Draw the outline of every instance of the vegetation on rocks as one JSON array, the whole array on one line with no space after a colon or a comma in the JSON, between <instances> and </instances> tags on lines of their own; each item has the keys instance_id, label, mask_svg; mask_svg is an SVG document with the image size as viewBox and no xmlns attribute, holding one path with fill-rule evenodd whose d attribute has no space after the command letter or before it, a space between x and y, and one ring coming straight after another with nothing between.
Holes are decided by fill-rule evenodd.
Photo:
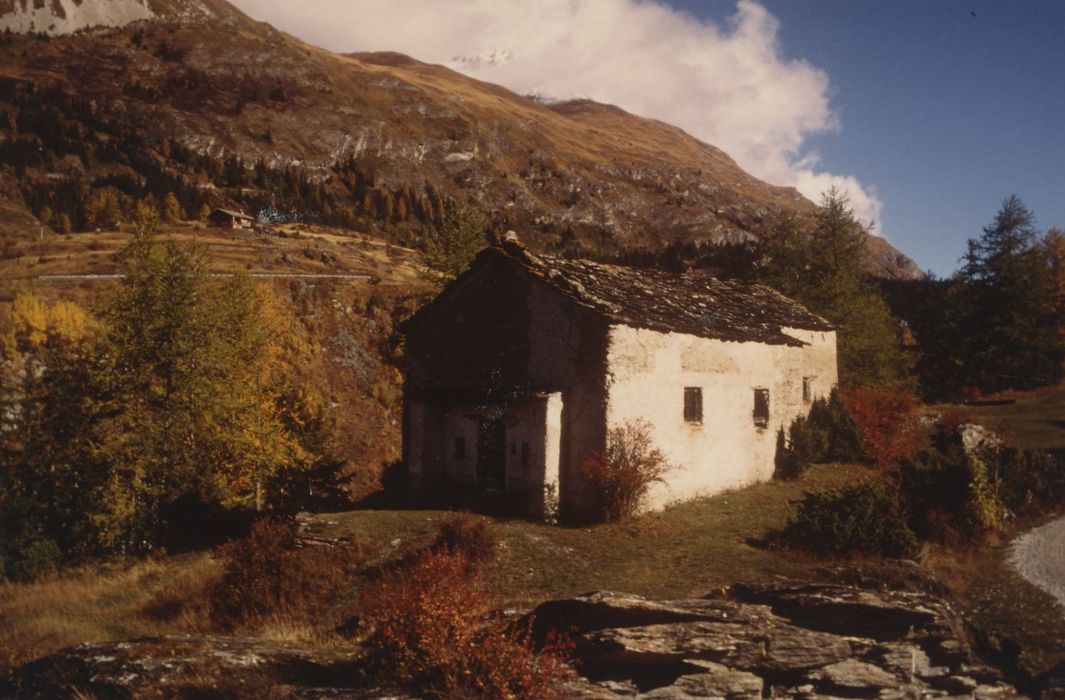
<instances>
[{"instance_id":1,"label":"vegetation on rocks","mask_svg":"<svg viewBox=\"0 0 1065 700\"><path fill-rule=\"evenodd\" d=\"M1009 522L1017 516L1039 514L1056 507L1065 491L1065 453L1007 446L1000 440L966 441L965 434L976 427L950 412L932 429L932 449L915 450L917 439L912 426L894 414L900 405L910 414L911 401L877 400L868 405L868 414L858 421L864 425L873 424L874 430L865 429L890 451L890 458L871 462L881 470L878 481L808 493L793 505L792 517L776 539L791 546L825 552L846 553L855 552L888 556L913 556L918 539L956 546L984 542L990 536L1006 530ZM812 442L807 420L793 424L793 431L806 442L787 454L793 459L800 455L802 446ZM893 420L881 419L880 409ZM901 437L892 437L896 431L905 431Z\"/></svg>"}]
</instances>

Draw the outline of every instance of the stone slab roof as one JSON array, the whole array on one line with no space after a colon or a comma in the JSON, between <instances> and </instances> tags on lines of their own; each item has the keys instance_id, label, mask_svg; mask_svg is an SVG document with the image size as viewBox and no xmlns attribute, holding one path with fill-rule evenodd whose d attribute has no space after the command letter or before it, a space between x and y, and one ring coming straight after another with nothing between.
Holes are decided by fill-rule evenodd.
<instances>
[{"instance_id":1,"label":"stone slab roof","mask_svg":"<svg viewBox=\"0 0 1065 700\"><path fill-rule=\"evenodd\" d=\"M245 213L223 208L218 208L214 210L215 213L219 212L226 215L231 217L236 218L252 221L253 217Z\"/></svg>"},{"instance_id":2,"label":"stone slab roof","mask_svg":"<svg viewBox=\"0 0 1065 700\"><path fill-rule=\"evenodd\" d=\"M783 331L784 327L826 332L834 329L831 323L809 311L799 303L766 286L735 281L722 280L698 273L675 274L651 269L641 269L532 253L512 240L482 252L481 256L503 256L523 266L528 272L581 305L598 313L615 323L662 332L673 332L729 341L797 345L803 344Z\"/></svg>"}]
</instances>

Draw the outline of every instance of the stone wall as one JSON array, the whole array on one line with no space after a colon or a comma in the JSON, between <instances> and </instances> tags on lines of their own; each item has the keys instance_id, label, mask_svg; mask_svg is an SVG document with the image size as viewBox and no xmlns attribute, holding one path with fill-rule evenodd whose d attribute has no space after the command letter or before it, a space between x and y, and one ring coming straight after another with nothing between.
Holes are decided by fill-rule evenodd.
<instances>
[{"instance_id":1,"label":"stone wall","mask_svg":"<svg viewBox=\"0 0 1065 700\"><path fill-rule=\"evenodd\" d=\"M528 491L530 515L543 516L543 487L549 483L563 511L575 514L588 501L579 466L587 454L603 448L605 437L605 372L606 322L593 313L574 304L556 290L524 275L512 277L509 272L490 266L471 278L429 319L408 336L408 385L405 400L404 457L412 487L428 487L441 478L473 488L477 485L477 435L479 419L499 415L506 423L507 491ZM458 389L473 389L479 398L472 400L468 392L439 390L450 378ZM509 305L514 321L497 328L493 324ZM465 440L465 457L456 459L454 449L456 437ZM500 292L487 302L484 285L500 285ZM529 454L523 465L522 444L528 445ZM508 339L487 338L497 331ZM457 319L449 325L444 319Z\"/></svg>"}]
</instances>

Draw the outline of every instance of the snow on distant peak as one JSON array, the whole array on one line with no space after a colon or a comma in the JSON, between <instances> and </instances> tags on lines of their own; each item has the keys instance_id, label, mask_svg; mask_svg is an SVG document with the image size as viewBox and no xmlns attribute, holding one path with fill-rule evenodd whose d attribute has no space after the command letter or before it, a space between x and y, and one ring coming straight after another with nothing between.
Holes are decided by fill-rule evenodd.
<instances>
[{"instance_id":1,"label":"snow on distant peak","mask_svg":"<svg viewBox=\"0 0 1065 700\"><path fill-rule=\"evenodd\" d=\"M494 48L476 55L468 56L454 56L447 66L461 72L471 72L485 67L502 65L511 61L514 57L514 53L508 49Z\"/></svg>"},{"instance_id":2,"label":"snow on distant peak","mask_svg":"<svg viewBox=\"0 0 1065 700\"><path fill-rule=\"evenodd\" d=\"M69 34L87 27L98 26L118 27L140 20L152 19L155 15L148 6L148 0L12 0L13 9L0 14L0 31L9 30L15 33L32 33L41 32L51 35Z\"/></svg>"}]
</instances>

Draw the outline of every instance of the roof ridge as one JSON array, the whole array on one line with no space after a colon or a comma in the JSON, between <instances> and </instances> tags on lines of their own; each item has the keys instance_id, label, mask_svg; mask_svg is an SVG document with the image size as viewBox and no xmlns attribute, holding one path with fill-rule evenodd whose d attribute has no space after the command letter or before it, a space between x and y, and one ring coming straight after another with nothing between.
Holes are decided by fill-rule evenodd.
<instances>
[{"instance_id":1,"label":"roof ridge","mask_svg":"<svg viewBox=\"0 0 1065 700\"><path fill-rule=\"evenodd\" d=\"M512 235L492 247L578 304L617 323L666 332L678 332L704 337L741 341L758 341L777 344L803 344L799 340L785 333L784 328L827 331L835 330L831 323L806 309L802 304L763 284L702 274L680 273L651 268L642 268L578 258L572 259L548 253L532 253Z\"/></svg>"}]
</instances>

